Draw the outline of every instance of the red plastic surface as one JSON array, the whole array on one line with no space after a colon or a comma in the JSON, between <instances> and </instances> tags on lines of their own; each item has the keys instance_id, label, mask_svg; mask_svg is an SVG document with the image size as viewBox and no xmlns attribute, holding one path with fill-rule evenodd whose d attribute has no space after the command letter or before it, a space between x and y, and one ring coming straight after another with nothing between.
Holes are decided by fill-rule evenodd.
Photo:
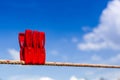
<instances>
[{"instance_id":1,"label":"red plastic surface","mask_svg":"<svg viewBox=\"0 0 120 80\"><path fill-rule=\"evenodd\" d=\"M45 64L46 53L45 50L45 33L43 32L34 31L30 30L26 30L25 33L19 33L19 38L20 52L20 60L26 61L25 62L25 64Z\"/></svg>"},{"instance_id":2,"label":"red plastic surface","mask_svg":"<svg viewBox=\"0 0 120 80\"><path fill-rule=\"evenodd\" d=\"M38 53L38 33L40 32L36 31L33 31L33 46L34 50L33 57L34 58L33 61L34 64L38 64L39 63L38 60L38 56L39 58ZM40 55L40 57L41 57L41 56Z\"/></svg>"},{"instance_id":3,"label":"red plastic surface","mask_svg":"<svg viewBox=\"0 0 120 80\"><path fill-rule=\"evenodd\" d=\"M24 52L23 54L24 48L24 33L19 33L19 40L20 52L20 60L24 60Z\"/></svg>"}]
</instances>

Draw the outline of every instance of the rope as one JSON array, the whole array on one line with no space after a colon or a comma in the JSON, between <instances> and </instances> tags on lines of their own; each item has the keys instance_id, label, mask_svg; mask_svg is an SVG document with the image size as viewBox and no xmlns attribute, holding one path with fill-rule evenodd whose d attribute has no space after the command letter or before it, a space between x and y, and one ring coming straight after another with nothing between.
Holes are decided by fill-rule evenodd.
<instances>
[{"instance_id":1,"label":"rope","mask_svg":"<svg viewBox=\"0 0 120 80\"><path fill-rule=\"evenodd\" d=\"M75 67L90 67L103 68L120 68L120 66L118 65L113 65L99 64L84 64L74 63L70 63L56 62L47 62L43 65L50 66L62 66ZM19 64L24 65L25 65L25 62L24 61L14 60L0 60L0 64L8 64L21 65Z\"/></svg>"},{"instance_id":2,"label":"rope","mask_svg":"<svg viewBox=\"0 0 120 80\"><path fill-rule=\"evenodd\" d=\"M18 65L16 64L20 65L20 64L24 65L26 63L24 61L14 60L0 60L0 64L11 64Z\"/></svg>"}]
</instances>

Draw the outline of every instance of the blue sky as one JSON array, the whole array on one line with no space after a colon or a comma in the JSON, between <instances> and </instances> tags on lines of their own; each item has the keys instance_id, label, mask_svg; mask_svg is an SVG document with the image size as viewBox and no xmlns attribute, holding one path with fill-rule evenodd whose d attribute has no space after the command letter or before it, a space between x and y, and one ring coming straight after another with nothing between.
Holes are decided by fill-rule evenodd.
<instances>
[{"instance_id":1,"label":"blue sky","mask_svg":"<svg viewBox=\"0 0 120 80\"><path fill-rule=\"evenodd\" d=\"M0 55L0 59L19 59L19 55L18 34L19 32L23 32L27 29L37 30L40 31L44 31L46 34L46 51L47 56L46 60L49 61L69 62L84 63L94 63L115 64L120 65L120 50L119 46L120 42L120 6L120 0L64 0L16 0L3 0L5 1L0 1L0 38L1 36L0 43L0 51L1 51ZM58 67L36 66L26 66L0 65L0 79L3 80L87 80L85 79L92 80L98 80L102 77L103 77L110 80L116 80L118 79L120 74L120 70L118 69L104 69L90 68Z\"/></svg>"}]
</instances>

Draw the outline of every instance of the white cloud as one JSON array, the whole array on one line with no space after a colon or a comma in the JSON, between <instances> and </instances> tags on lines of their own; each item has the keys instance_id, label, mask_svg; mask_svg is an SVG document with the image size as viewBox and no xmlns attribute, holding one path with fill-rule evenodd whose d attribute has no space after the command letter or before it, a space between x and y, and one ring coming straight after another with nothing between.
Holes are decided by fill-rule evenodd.
<instances>
[{"instance_id":1,"label":"white cloud","mask_svg":"<svg viewBox=\"0 0 120 80\"><path fill-rule=\"evenodd\" d=\"M82 50L94 50L107 49L105 48L110 49L108 48L113 49L119 49L120 51L120 9L119 11L120 7L120 0L113 0L109 2L107 8L103 10L102 15L100 17L100 21L97 27L93 29L93 31L92 32L85 35L84 34L83 40L84 38L84 42L83 43L79 43L78 46L79 49Z\"/></svg>"},{"instance_id":2,"label":"white cloud","mask_svg":"<svg viewBox=\"0 0 120 80\"><path fill-rule=\"evenodd\" d=\"M83 50L100 50L102 48L106 48L107 44L104 42L98 43L94 43L89 42L85 43L82 43L78 44L78 49Z\"/></svg>"},{"instance_id":3,"label":"white cloud","mask_svg":"<svg viewBox=\"0 0 120 80\"><path fill-rule=\"evenodd\" d=\"M120 78L120 71L116 70L107 70L101 69L97 69L95 72L91 71L90 72L86 71L85 70L85 74L90 73L90 75L86 75L86 78L77 78L77 77L73 75L74 76L71 76L69 80L101 80L101 78L104 78L106 80L119 80Z\"/></svg>"},{"instance_id":4,"label":"white cloud","mask_svg":"<svg viewBox=\"0 0 120 80\"><path fill-rule=\"evenodd\" d=\"M73 76L69 79L72 80L87 80L84 78L78 78L75 76Z\"/></svg>"},{"instance_id":5,"label":"white cloud","mask_svg":"<svg viewBox=\"0 0 120 80\"><path fill-rule=\"evenodd\" d=\"M116 69L114 72L114 70L111 72L107 71L101 74L101 73L100 74L98 73L99 74L95 73L95 75L93 72L92 75L94 74L93 78L92 76L91 79L94 80L100 80L101 77L106 79L109 80L118 80L120 77L119 78L120 72L120 71L116 71ZM56 80L50 77L46 77L36 76L31 75L33 76L29 75L13 75L15 76L7 77L9 78L5 80ZM79 78L75 76L71 76L70 79L67 80L88 80L85 78ZM101 72L102 71L95 71L97 72ZM87 73L87 72L86 71L86 73ZM114 74L114 75L113 76L113 74ZM86 75L86 77L87 77L87 76Z\"/></svg>"},{"instance_id":6,"label":"white cloud","mask_svg":"<svg viewBox=\"0 0 120 80\"><path fill-rule=\"evenodd\" d=\"M18 51L14 49L8 49L8 53L12 56L13 59L18 60L20 59L19 55L19 51Z\"/></svg>"},{"instance_id":7,"label":"white cloud","mask_svg":"<svg viewBox=\"0 0 120 80\"><path fill-rule=\"evenodd\" d=\"M80 80L87 80L84 78L79 78L81 79L77 79Z\"/></svg>"},{"instance_id":8,"label":"white cloud","mask_svg":"<svg viewBox=\"0 0 120 80\"><path fill-rule=\"evenodd\" d=\"M42 77L38 80L54 80L52 78L46 77Z\"/></svg>"},{"instance_id":9,"label":"white cloud","mask_svg":"<svg viewBox=\"0 0 120 80\"><path fill-rule=\"evenodd\" d=\"M11 76L11 77L7 79L10 80L55 80L49 77L44 77L34 76L30 76L26 75L28 76L24 75L13 75L15 76Z\"/></svg>"},{"instance_id":10,"label":"white cloud","mask_svg":"<svg viewBox=\"0 0 120 80\"><path fill-rule=\"evenodd\" d=\"M72 80L79 80L74 76L73 76L69 79Z\"/></svg>"}]
</instances>

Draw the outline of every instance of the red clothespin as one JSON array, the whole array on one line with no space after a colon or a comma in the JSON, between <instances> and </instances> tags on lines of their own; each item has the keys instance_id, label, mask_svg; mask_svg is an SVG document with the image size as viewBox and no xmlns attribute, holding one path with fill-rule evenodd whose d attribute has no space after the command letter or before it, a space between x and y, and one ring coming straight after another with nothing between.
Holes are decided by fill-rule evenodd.
<instances>
[{"instance_id":1,"label":"red clothespin","mask_svg":"<svg viewBox=\"0 0 120 80\"><path fill-rule=\"evenodd\" d=\"M24 60L23 61L25 60L24 55L24 35L26 34L22 33L19 33L19 38L18 36L19 40L20 52L20 60Z\"/></svg>"},{"instance_id":2,"label":"red clothespin","mask_svg":"<svg viewBox=\"0 0 120 80\"><path fill-rule=\"evenodd\" d=\"M33 64L39 64L38 60L39 56L38 53L39 55L38 50L38 36L39 32L37 31L33 31L33 45L34 51L33 56L34 60L33 58ZM41 56L40 55L40 57L41 57Z\"/></svg>"},{"instance_id":3,"label":"red clothespin","mask_svg":"<svg viewBox=\"0 0 120 80\"><path fill-rule=\"evenodd\" d=\"M43 32L34 31L30 30L26 30L25 33L19 33L19 37L20 51L20 59L26 62L24 63L26 64L45 64L45 60L46 56L45 51L45 33Z\"/></svg>"},{"instance_id":4,"label":"red clothespin","mask_svg":"<svg viewBox=\"0 0 120 80\"><path fill-rule=\"evenodd\" d=\"M25 41L24 52L25 56L24 54L25 58L25 63L28 64L32 64L33 62L33 57L34 49L32 45L33 41L33 37L32 30L26 30L25 33Z\"/></svg>"},{"instance_id":5,"label":"red clothespin","mask_svg":"<svg viewBox=\"0 0 120 80\"><path fill-rule=\"evenodd\" d=\"M39 44L39 49L38 47L39 51L39 59L38 57L39 60L39 64L45 64L46 53L45 50L45 33L43 32L39 32L39 40L38 38Z\"/></svg>"}]
</instances>

